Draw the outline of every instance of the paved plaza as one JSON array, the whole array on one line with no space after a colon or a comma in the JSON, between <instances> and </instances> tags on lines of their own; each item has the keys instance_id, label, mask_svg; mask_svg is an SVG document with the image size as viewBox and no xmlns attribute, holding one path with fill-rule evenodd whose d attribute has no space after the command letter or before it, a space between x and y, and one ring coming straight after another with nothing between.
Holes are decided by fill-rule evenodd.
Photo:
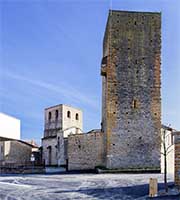
<instances>
[{"instance_id":1,"label":"paved plaza","mask_svg":"<svg viewBox=\"0 0 180 200\"><path fill-rule=\"evenodd\" d=\"M78 199L89 200L103 200L116 199L125 200L123 199L132 200L137 200L148 199L148 186L149 178L158 178L159 186L160 191L163 187L163 175L159 174L61 174L55 175L56 174L52 175L13 175L0 176L0 200L64 200L73 199L80 200ZM179 199L179 197L172 197L170 198L162 198L165 199ZM168 182L172 182L172 178L169 178Z\"/></svg>"}]
</instances>

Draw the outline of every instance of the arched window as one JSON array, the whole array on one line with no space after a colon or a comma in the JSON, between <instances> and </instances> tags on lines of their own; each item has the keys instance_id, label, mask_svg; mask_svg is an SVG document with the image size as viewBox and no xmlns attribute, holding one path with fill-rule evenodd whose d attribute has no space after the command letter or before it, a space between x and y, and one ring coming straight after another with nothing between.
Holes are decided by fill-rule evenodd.
<instances>
[{"instance_id":1,"label":"arched window","mask_svg":"<svg viewBox=\"0 0 180 200\"><path fill-rule=\"evenodd\" d=\"M71 112L69 110L67 113L67 117L70 118L71 118Z\"/></svg>"},{"instance_id":2,"label":"arched window","mask_svg":"<svg viewBox=\"0 0 180 200\"><path fill-rule=\"evenodd\" d=\"M78 119L79 121L79 116L77 112L75 117L77 121Z\"/></svg>"},{"instance_id":3,"label":"arched window","mask_svg":"<svg viewBox=\"0 0 180 200\"><path fill-rule=\"evenodd\" d=\"M55 113L55 118L58 119L58 118L59 113L57 109Z\"/></svg>"},{"instance_id":4,"label":"arched window","mask_svg":"<svg viewBox=\"0 0 180 200\"><path fill-rule=\"evenodd\" d=\"M49 121L50 121L52 116L51 112L49 112L48 117Z\"/></svg>"}]
</instances>

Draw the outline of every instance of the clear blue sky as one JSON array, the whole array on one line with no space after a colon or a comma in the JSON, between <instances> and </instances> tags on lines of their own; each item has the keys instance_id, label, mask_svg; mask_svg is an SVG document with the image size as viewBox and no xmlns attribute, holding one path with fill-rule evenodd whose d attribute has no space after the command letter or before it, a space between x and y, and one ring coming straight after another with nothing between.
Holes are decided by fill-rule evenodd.
<instances>
[{"instance_id":1,"label":"clear blue sky","mask_svg":"<svg viewBox=\"0 0 180 200\"><path fill-rule=\"evenodd\" d=\"M84 131L100 127L101 115L101 87L100 66L102 54L102 42L109 9L143 11L162 11L162 122L180 130L180 33L180 0L115 0L111 1L107 0L31 0L0 0L0 89L1 111L20 119L22 124L22 139L34 139L39 142L43 134L44 108L61 103L68 104L82 109L84 113Z\"/></svg>"}]
</instances>

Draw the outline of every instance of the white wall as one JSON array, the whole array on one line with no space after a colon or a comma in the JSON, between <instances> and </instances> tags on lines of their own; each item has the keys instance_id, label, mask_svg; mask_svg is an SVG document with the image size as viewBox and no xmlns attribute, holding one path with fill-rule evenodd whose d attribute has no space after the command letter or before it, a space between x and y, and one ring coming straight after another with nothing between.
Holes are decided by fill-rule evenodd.
<instances>
[{"instance_id":1,"label":"white wall","mask_svg":"<svg viewBox=\"0 0 180 200\"><path fill-rule=\"evenodd\" d=\"M74 134L78 134L82 133L82 130L78 128L74 127L67 129L63 131L64 135L63 133L64 138L66 138L70 135Z\"/></svg>"},{"instance_id":2,"label":"white wall","mask_svg":"<svg viewBox=\"0 0 180 200\"><path fill-rule=\"evenodd\" d=\"M62 122L63 124L62 129L64 130L74 127L78 128L82 130L83 128L83 114L81 110L70 106L64 105L63 106L63 118ZM67 117L67 112L70 111L70 118ZM78 120L76 120L76 114L78 114Z\"/></svg>"},{"instance_id":3,"label":"white wall","mask_svg":"<svg viewBox=\"0 0 180 200\"><path fill-rule=\"evenodd\" d=\"M174 154L175 152L174 145L174 141L173 132L168 130L166 130L165 141L166 145L166 149L168 149L167 160L167 174L170 175L174 175L174 168L175 158ZM164 156L161 154L161 173L164 173ZM164 130L162 127L161 131L161 135L162 139L163 142L163 138ZM162 142L161 144L161 153L163 153L164 153L163 146Z\"/></svg>"},{"instance_id":4,"label":"white wall","mask_svg":"<svg viewBox=\"0 0 180 200\"><path fill-rule=\"evenodd\" d=\"M0 112L0 137L4 137L16 139L20 139L20 120L5 114Z\"/></svg>"}]
</instances>

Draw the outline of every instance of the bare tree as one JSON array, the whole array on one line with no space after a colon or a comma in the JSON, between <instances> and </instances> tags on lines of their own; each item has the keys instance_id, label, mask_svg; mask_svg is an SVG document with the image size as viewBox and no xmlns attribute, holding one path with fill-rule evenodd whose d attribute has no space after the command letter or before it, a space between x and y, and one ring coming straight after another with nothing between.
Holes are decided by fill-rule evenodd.
<instances>
[{"instance_id":1,"label":"bare tree","mask_svg":"<svg viewBox=\"0 0 180 200\"><path fill-rule=\"evenodd\" d=\"M163 155L164 159L164 178L165 192L168 192L168 188L167 177L167 157L170 152L171 152L170 147L171 149L171 144L169 147L167 144L166 137L166 133L167 131L171 131L171 135L172 133L172 128L169 128L169 126L166 130L166 127L163 131L161 138L162 138L161 140L162 144L162 148L163 152L160 153Z\"/></svg>"}]
</instances>

